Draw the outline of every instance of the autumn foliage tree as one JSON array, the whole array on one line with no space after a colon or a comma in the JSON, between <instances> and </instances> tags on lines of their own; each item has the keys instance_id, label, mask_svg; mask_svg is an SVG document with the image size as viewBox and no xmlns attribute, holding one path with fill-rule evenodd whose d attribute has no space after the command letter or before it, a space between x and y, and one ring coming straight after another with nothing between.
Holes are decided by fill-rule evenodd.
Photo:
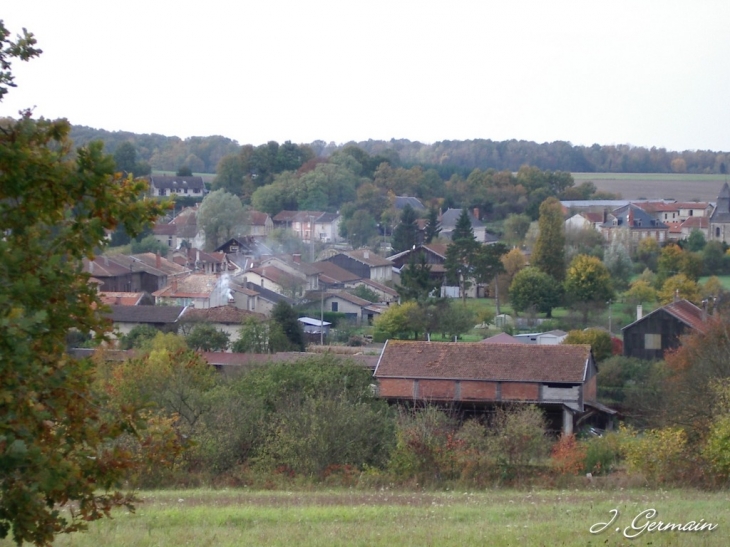
<instances>
[{"instance_id":1,"label":"autumn foliage tree","mask_svg":"<svg viewBox=\"0 0 730 547\"><path fill-rule=\"evenodd\" d=\"M114 160L103 153L100 142L72 152L68 121L35 120L28 110L17 120L3 120L0 131L0 297L0 539L10 535L17 544L25 542L48 546L57 534L83 529L89 521L104 517L114 506L129 505L134 498L115 491L131 460L124 450L108 442L135 428L136 416L130 409L110 421L100 413L100 403L90 389L95 369L89 361L79 361L66 354L65 339L70 329L102 336L111 326L97 313L103 304L81 268L82 258L90 258L106 243L106 231L121 226L133 236L163 211L159 202L139 200L147 188L143 182L114 177ZM11 59L26 60L41 53L29 32L13 41L0 21L0 100L12 83ZM58 510L72 505L72 513Z\"/></svg>"}]
</instances>

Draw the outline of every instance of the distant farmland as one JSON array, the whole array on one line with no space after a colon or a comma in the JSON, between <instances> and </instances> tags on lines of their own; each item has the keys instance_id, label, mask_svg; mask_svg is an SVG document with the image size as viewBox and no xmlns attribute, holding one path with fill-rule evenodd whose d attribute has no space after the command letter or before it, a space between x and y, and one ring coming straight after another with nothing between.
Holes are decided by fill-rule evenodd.
<instances>
[{"instance_id":1,"label":"distant farmland","mask_svg":"<svg viewBox=\"0 0 730 547\"><path fill-rule=\"evenodd\" d=\"M727 175L670 174L614 173L571 173L577 185L585 181L592 181L599 190L620 194L622 199L666 199L670 198L681 201L715 201L724 183L728 179Z\"/></svg>"}]
</instances>

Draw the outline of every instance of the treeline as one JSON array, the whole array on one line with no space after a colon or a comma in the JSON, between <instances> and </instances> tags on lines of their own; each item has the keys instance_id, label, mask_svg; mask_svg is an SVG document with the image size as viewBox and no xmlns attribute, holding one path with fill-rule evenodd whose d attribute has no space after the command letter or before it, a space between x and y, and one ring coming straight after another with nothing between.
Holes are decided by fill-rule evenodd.
<instances>
[{"instance_id":1,"label":"treeline","mask_svg":"<svg viewBox=\"0 0 730 547\"><path fill-rule=\"evenodd\" d=\"M184 166L189 167L193 173L215 173L218 163L224 156L237 152L240 147L236 141L222 136L194 137L183 139L156 134L138 134L121 131L112 132L83 126L73 126L70 136L76 147L86 146L91 141L100 140L104 143L106 152L113 155L122 144L131 143L135 148L137 155L137 161L151 165L152 170L175 171Z\"/></svg>"},{"instance_id":2,"label":"treeline","mask_svg":"<svg viewBox=\"0 0 730 547\"><path fill-rule=\"evenodd\" d=\"M626 145L607 145L577 146L565 141L542 143L521 140L495 141L488 139L478 139L462 141L441 141L431 144L425 144L415 141L393 139L389 141L375 141L351 142L344 146L355 145L372 154L379 154L387 150L395 150L404 165L418 165L435 168L447 177L456 172L467 173L474 169L490 169L516 171L523 165L529 165L544 170L555 170L573 172L657 173L682 173L725 174L730 167L730 153L705 150L670 151L663 148L649 148Z\"/></svg>"},{"instance_id":3,"label":"treeline","mask_svg":"<svg viewBox=\"0 0 730 547\"><path fill-rule=\"evenodd\" d=\"M478 139L461 141L447 140L429 144L403 139L392 139L388 141L374 140L337 144L320 140L297 146L306 149L316 157L326 158L338 151L354 145L372 156L384 156L406 167L421 166L424 170L435 169L442 178L447 179L454 174L465 176L474 169L504 171L516 171L525 164L542 170L576 172L726 174L730 166L730 153L706 150L671 151L664 148L649 148L627 145L607 145L577 146L565 141L543 143L521 140L494 141L489 139ZM118 146L124 142L131 142L136 147L139 160L150 164L152 169L174 171L185 165L195 172L215 173L219 162L224 156L237 153L243 148L253 150L280 145L273 141L262 146L240 145L235 141L222 136L194 137L183 139L155 134L138 134L121 131L112 132L83 126L74 126L70 135L78 147L94 140L102 140L108 152L113 154Z\"/></svg>"}]
</instances>

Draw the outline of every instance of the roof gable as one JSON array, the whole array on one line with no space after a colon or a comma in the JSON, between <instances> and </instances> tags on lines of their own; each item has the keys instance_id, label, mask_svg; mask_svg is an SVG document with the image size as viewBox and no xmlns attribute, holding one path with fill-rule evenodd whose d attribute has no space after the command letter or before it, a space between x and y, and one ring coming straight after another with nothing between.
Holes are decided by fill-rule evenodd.
<instances>
[{"instance_id":1,"label":"roof gable","mask_svg":"<svg viewBox=\"0 0 730 547\"><path fill-rule=\"evenodd\" d=\"M705 314L702 309L685 299L680 299L664 306L656 309L637 320L622 328L622 331L630 328L637 324L645 321L654 314L661 313L666 313L690 327L697 330L702 333L706 332Z\"/></svg>"}]
</instances>

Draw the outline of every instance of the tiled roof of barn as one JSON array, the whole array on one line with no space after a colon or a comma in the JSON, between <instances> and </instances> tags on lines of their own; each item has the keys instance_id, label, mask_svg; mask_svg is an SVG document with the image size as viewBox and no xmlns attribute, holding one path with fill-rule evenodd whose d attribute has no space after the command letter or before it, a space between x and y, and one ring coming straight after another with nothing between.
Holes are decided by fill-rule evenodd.
<instances>
[{"instance_id":1,"label":"tiled roof of barn","mask_svg":"<svg viewBox=\"0 0 730 547\"><path fill-rule=\"evenodd\" d=\"M385 345L375 372L376 377L474 380L493 381L539 382L562 383L582 383L585 378L588 361L591 357L590 345L483 344L479 343L443 343L389 340Z\"/></svg>"}]
</instances>

